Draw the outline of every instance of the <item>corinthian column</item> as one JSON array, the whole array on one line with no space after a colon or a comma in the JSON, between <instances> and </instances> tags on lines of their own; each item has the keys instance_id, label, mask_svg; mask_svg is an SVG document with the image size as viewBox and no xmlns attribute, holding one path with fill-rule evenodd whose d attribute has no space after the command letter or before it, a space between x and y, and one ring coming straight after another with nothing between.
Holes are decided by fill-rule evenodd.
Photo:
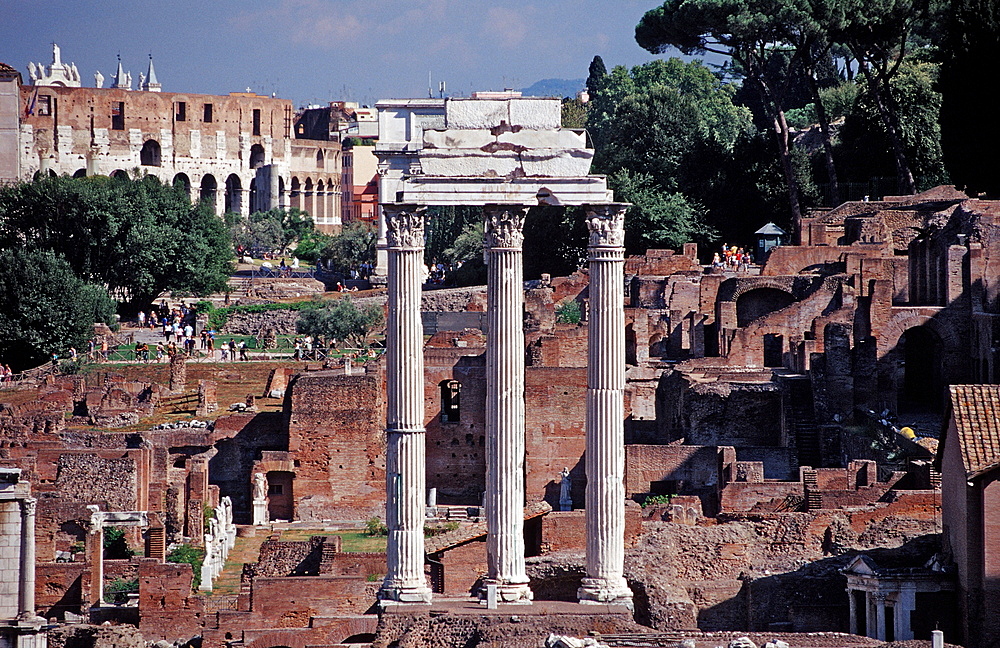
<instances>
[{"instance_id":1,"label":"corinthian column","mask_svg":"<svg viewBox=\"0 0 1000 648\"><path fill-rule=\"evenodd\" d=\"M590 233L589 248L589 290L588 379L586 424L586 528L587 542L586 559L587 573L578 592L579 602L600 604L617 603L631 607L632 595L623 576L624 560L624 408L625 366L623 270L624 266L624 237L623 222L626 205L613 204L587 207L587 222Z\"/></svg>"},{"instance_id":2,"label":"corinthian column","mask_svg":"<svg viewBox=\"0 0 1000 648\"><path fill-rule=\"evenodd\" d=\"M33 620L37 617L35 605L35 524L37 499L32 498L20 499L21 515L21 531L19 597L18 605L19 609L19 618L23 620Z\"/></svg>"},{"instance_id":3,"label":"corinthian column","mask_svg":"<svg viewBox=\"0 0 1000 648\"><path fill-rule=\"evenodd\" d=\"M424 368L422 349L423 335L420 314L424 235L424 211L413 205L384 205L388 247L388 314L386 343L387 353L387 395L386 508L388 532L387 555L387 572L379 596L380 600L407 603L429 603L432 597L424 575L424 537L425 443L423 386Z\"/></svg>"},{"instance_id":4,"label":"corinthian column","mask_svg":"<svg viewBox=\"0 0 1000 648\"><path fill-rule=\"evenodd\" d=\"M486 499L488 567L487 584L496 584L499 602L528 603L532 598L525 569L523 527L523 514L525 499L524 472L525 447L524 370L522 231L526 208L518 206L488 205L484 207L488 271L487 298L487 391L486 402L487 458Z\"/></svg>"}]
</instances>

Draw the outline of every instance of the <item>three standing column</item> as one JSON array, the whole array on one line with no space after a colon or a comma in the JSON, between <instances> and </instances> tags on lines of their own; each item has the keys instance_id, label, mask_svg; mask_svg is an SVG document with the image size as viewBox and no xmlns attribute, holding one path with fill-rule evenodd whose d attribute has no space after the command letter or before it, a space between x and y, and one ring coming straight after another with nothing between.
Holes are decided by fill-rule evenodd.
<instances>
[{"instance_id":1,"label":"three standing column","mask_svg":"<svg viewBox=\"0 0 1000 648\"><path fill-rule=\"evenodd\" d=\"M525 484L524 477L525 445L523 286L522 248L525 207L508 205L486 205L484 209L488 271L487 295L486 410L487 446L486 504L488 573L486 583L497 585L498 601L508 603L529 603L532 598L525 567L524 524Z\"/></svg>"},{"instance_id":2,"label":"three standing column","mask_svg":"<svg viewBox=\"0 0 1000 648\"><path fill-rule=\"evenodd\" d=\"M624 308L624 216L627 204L587 206L587 221L589 232L589 291L588 378L586 424L586 561L587 575L578 591L578 599L583 603L632 605L632 594L624 578L624 399L625 377Z\"/></svg>"},{"instance_id":3,"label":"three standing column","mask_svg":"<svg viewBox=\"0 0 1000 648\"><path fill-rule=\"evenodd\" d=\"M420 318L421 288L423 278L424 210L414 205L384 205L387 239L388 266L387 373L387 442L386 459L387 573L379 594L380 600L404 603L430 603L432 595L424 574L425 460L423 331Z\"/></svg>"}]
</instances>

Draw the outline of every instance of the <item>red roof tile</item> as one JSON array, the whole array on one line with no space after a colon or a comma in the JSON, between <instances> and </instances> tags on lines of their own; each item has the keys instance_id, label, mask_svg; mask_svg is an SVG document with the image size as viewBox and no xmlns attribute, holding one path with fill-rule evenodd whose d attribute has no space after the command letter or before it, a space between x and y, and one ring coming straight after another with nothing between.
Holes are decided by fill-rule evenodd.
<instances>
[{"instance_id":1,"label":"red roof tile","mask_svg":"<svg viewBox=\"0 0 1000 648\"><path fill-rule=\"evenodd\" d=\"M952 413L955 423L962 456L966 470L970 475L982 472L1000 464L1000 385L952 385L950 389Z\"/></svg>"}]
</instances>

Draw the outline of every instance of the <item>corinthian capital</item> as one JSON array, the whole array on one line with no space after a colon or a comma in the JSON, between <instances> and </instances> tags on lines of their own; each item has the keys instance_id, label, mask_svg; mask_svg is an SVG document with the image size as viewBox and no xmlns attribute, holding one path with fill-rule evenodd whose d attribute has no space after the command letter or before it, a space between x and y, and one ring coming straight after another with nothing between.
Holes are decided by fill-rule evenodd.
<instances>
[{"instance_id":1,"label":"corinthian capital","mask_svg":"<svg viewBox=\"0 0 1000 648\"><path fill-rule=\"evenodd\" d=\"M622 247L624 243L624 215L630 205L615 203L602 205L589 205L585 207L587 223L589 231L589 246L594 247Z\"/></svg>"},{"instance_id":2,"label":"corinthian capital","mask_svg":"<svg viewBox=\"0 0 1000 648\"><path fill-rule=\"evenodd\" d=\"M383 205L385 217L387 245L390 248L415 249L422 249L424 245L424 218L425 208L414 205Z\"/></svg>"},{"instance_id":3,"label":"corinthian capital","mask_svg":"<svg viewBox=\"0 0 1000 648\"><path fill-rule=\"evenodd\" d=\"M485 219L485 247L490 248L521 248L523 244L523 225L527 208L522 206L508 205L487 205L483 208Z\"/></svg>"}]
</instances>

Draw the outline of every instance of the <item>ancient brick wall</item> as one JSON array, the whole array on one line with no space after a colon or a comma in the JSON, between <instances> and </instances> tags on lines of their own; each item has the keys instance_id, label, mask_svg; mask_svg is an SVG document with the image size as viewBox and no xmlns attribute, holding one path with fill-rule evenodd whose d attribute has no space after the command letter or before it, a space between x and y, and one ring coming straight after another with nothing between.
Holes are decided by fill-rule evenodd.
<instances>
[{"instance_id":1,"label":"ancient brick wall","mask_svg":"<svg viewBox=\"0 0 1000 648\"><path fill-rule=\"evenodd\" d=\"M373 581L351 576L330 576L322 575L284 578L257 578L253 580L252 599L252 610L259 624L281 627L307 627L311 618L316 617L361 614L370 608L381 585L380 581Z\"/></svg>"},{"instance_id":2,"label":"ancient brick wall","mask_svg":"<svg viewBox=\"0 0 1000 648\"><path fill-rule=\"evenodd\" d=\"M137 462L132 458L105 458L89 453L62 453L59 458L57 466L56 490L64 500L90 502L103 501L107 503L110 509L120 511L136 510L137 500L138 478Z\"/></svg>"},{"instance_id":3,"label":"ancient brick wall","mask_svg":"<svg viewBox=\"0 0 1000 648\"><path fill-rule=\"evenodd\" d=\"M705 446L673 444L669 445L626 445L626 468L625 489L627 499L652 492L653 484L659 482L673 482L672 489L674 493L691 493L696 492L718 481L718 452L716 446Z\"/></svg>"},{"instance_id":4,"label":"ancient brick wall","mask_svg":"<svg viewBox=\"0 0 1000 648\"><path fill-rule=\"evenodd\" d=\"M584 425L586 410L586 368L549 368L531 367L525 373L525 424L526 470L525 485L527 502L545 500L555 509L559 509L560 473L565 467L570 469L574 506L584 506L586 480L583 456L586 444Z\"/></svg>"},{"instance_id":5,"label":"ancient brick wall","mask_svg":"<svg viewBox=\"0 0 1000 648\"><path fill-rule=\"evenodd\" d=\"M201 599L193 595L191 590L193 574L190 564L160 563L151 559L143 559L138 562L139 596L139 627L147 641L160 639L171 641L188 638L200 634L207 619L203 617L203 604Z\"/></svg>"},{"instance_id":6,"label":"ancient brick wall","mask_svg":"<svg viewBox=\"0 0 1000 648\"><path fill-rule=\"evenodd\" d=\"M482 340L467 339L469 346L442 348L436 346L425 349L425 388L426 464L427 488L437 488L439 504L453 504L480 505L482 493L485 488L485 360ZM442 402L450 380L460 383L459 407L450 411L451 417L443 416Z\"/></svg>"},{"instance_id":7,"label":"ancient brick wall","mask_svg":"<svg viewBox=\"0 0 1000 648\"><path fill-rule=\"evenodd\" d=\"M347 376L337 372L319 372L297 376L289 387L291 393L288 448L297 463L295 470L294 493L297 519L360 519L379 512L384 506L385 493L384 384L378 372Z\"/></svg>"}]
</instances>

